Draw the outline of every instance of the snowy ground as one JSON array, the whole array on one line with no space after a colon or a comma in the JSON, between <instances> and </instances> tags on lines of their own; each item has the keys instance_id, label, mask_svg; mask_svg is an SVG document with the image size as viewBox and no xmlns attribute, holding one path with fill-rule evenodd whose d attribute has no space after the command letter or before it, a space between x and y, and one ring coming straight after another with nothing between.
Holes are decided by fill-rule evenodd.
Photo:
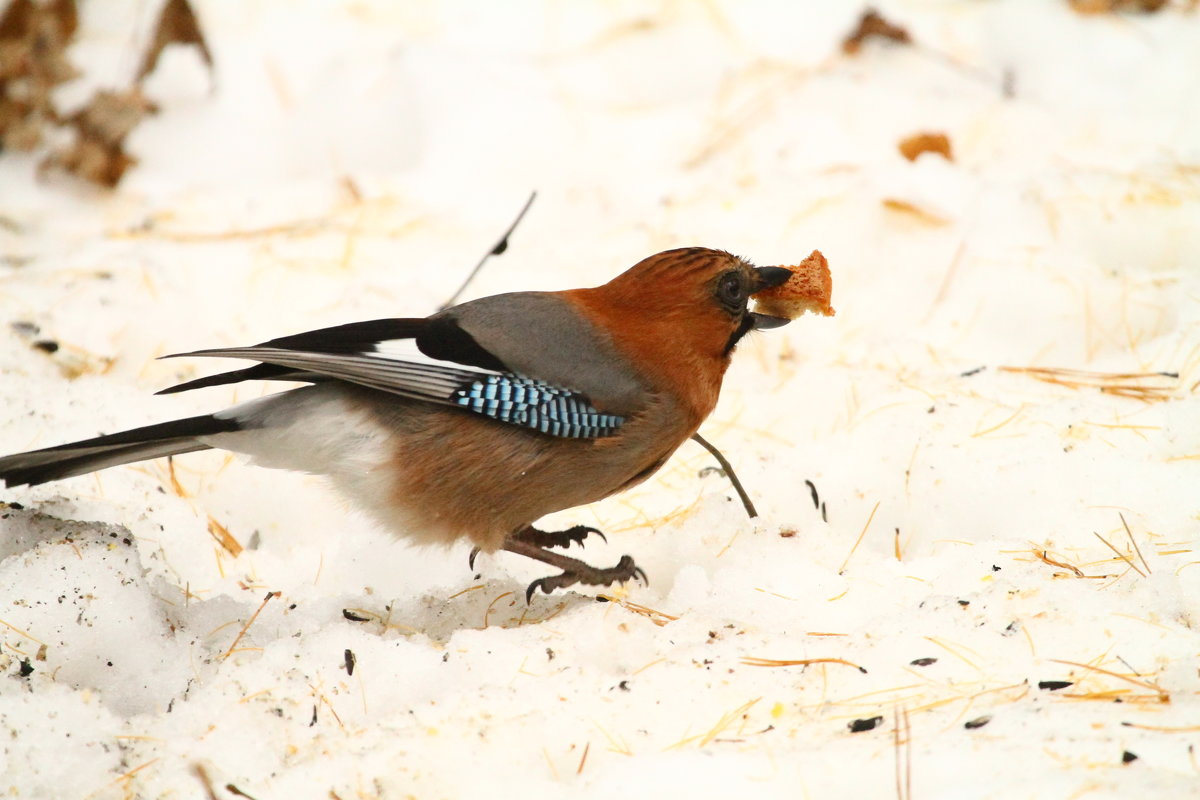
<instances>
[{"instance_id":1,"label":"snowy ground","mask_svg":"<svg viewBox=\"0 0 1200 800\"><path fill-rule=\"evenodd\" d=\"M1200 14L1180 3L1154 16L1081 16L1053 1L881 3L883 14L909 28L916 46L870 43L853 59L838 46L862 9L850 3L566 3L213 2L198 4L217 66L212 81L192 51L169 52L147 88L162 108L130 137L139 164L112 195L35 175L35 158L0 156L0 453L24 450L221 407L270 387L243 386L154 399L152 391L218 366L154 356L202 347L243 344L337 322L432 312L537 188L532 213L471 293L593 285L654 251L690 243L729 249L762 264L793 263L819 247L833 266L835 319L807 318L744 343L705 433L734 462L762 512L750 522L701 448L688 444L656 479L628 494L560 516L610 533L586 552L599 565L630 552L651 577L599 604L587 591L521 600L540 567L503 554L467 570L467 550L417 551L349 512L316 479L246 467L217 453L128 467L41 487L0 491L0 797L185 798L731 797L1098 798L1200 797L1200 51ZM59 95L80 103L96 85L126 85L157 3L86 2L75 59L87 76ZM904 160L896 143L924 129L948 133L955 156ZM1006 366L1175 375L1126 378L1003 370Z\"/></svg>"}]
</instances>

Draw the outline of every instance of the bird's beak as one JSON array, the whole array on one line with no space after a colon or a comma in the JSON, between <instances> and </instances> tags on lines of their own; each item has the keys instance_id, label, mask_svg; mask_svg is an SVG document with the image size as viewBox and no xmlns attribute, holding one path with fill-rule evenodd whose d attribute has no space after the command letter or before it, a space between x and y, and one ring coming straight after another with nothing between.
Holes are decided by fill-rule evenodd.
<instances>
[{"instance_id":1,"label":"bird's beak","mask_svg":"<svg viewBox=\"0 0 1200 800\"><path fill-rule=\"evenodd\" d=\"M754 269L758 282L751 293L752 294L762 290L779 286L785 283L792 275L791 271L783 267L760 267Z\"/></svg>"},{"instance_id":2,"label":"bird's beak","mask_svg":"<svg viewBox=\"0 0 1200 800\"><path fill-rule=\"evenodd\" d=\"M750 312L750 316L752 320L754 329L759 330L765 330L785 326L792 320L786 318L770 316L754 312Z\"/></svg>"},{"instance_id":3,"label":"bird's beak","mask_svg":"<svg viewBox=\"0 0 1200 800\"><path fill-rule=\"evenodd\" d=\"M792 276L792 272L784 267L759 267L754 269L758 282L751 294L770 288L774 288L783 284ZM753 328L757 330L766 330L784 326L789 323L790 319L772 316L751 312L750 316L753 322Z\"/></svg>"}]
</instances>

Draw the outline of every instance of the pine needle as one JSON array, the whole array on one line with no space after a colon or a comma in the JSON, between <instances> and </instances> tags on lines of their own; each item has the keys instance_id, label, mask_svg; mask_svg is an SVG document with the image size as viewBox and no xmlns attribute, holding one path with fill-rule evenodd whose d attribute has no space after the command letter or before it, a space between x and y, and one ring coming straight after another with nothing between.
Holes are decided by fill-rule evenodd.
<instances>
[{"instance_id":1,"label":"pine needle","mask_svg":"<svg viewBox=\"0 0 1200 800\"><path fill-rule=\"evenodd\" d=\"M807 666L813 664L840 664L855 668L860 672L866 674L867 670L863 667L847 660L835 657L807 659L771 659L755 657L744 657L740 659L741 663L748 666L769 667Z\"/></svg>"}]
</instances>

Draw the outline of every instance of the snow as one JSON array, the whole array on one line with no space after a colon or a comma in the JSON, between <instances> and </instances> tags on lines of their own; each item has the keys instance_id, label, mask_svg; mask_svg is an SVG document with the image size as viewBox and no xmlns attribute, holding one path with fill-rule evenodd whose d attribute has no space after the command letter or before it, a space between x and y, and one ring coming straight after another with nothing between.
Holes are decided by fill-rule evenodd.
<instances>
[{"instance_id":1,"label":"snow","mask_svg":"<svg viewBox=\"0 0 1200 800\"><path fill-rule=\"evenodd\" d=\"M701 448L686 444L658 477L629 493L548 520L603 528L585 557L600 566L632 553L651 584L523 601L524 586L546 571L507 554L467 563L468 548L419 549L370 524L312 477L255 468L211 452L0 493L0 790L16 798L202 797L363 798L518 796L901 797L908 771L912 798L1199 796L1200 547L1200 15L1177 1L1157 15L1080 16L1060 2L884 2L881 13L911 30L916 47L871 42L854 58L838 48L862 9L841 3L716 2L647 8L635 3L254 3L198 3L217 71L210 77L193 51L169 49L147 87L161 109L130 137L139 163L111 195L35 171L36 157L0 156L0 453L14 452L220 408L271 390L254 384L155 399L152 391L214 369L200 360L153 360L164 353L240 344L352 320L431 313L503 230L533 188L540 194L505 254L487 266L470 295L598 284L653 251L692 243L729 249L762 264L793 263L820 248L833 269L835 319L806 318L743 343L704 434L733 462L761 512L751 521ZM60 91L64 105L127 82L158 5L117 1L85 4L74 59L85 76ZM1171 374L1128 381L1161 388L1150 401L1045 380L1002 366ZM902 159L896 143L925 129L949 134L955 158ZM223 529L246 549L235 558L214 539ZM875 728L852 734L848 723L880 716ZM30 346L40 338L62 344L53 355ZM818 663L756 667L753 658Z\"/></svg>"}]
</instances>

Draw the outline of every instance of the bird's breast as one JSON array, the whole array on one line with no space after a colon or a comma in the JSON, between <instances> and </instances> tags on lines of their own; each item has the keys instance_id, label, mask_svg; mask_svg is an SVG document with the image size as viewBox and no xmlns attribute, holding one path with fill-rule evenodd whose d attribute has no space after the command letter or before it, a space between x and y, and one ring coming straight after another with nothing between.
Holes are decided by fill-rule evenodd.
<instances>
[{"instance_id":1,"label":"bird's breast","mask_svg":"<svg viewBox=\"0 0 1200 800\"><path fill-rule=\"evenodd\" d=\"M388 463L389 483L386 497L375 499L376 515L398 532L421 542L448 544L463 538L488 551L499 548L508 535L551 513L599 500L647 478L695 431L673 400L651 395L643 408L629 416L616 435L598 439L571 439L554 437L494 421L451 408L368 393L359 400L392 435Z\"/></svg>"}]
</instances>

